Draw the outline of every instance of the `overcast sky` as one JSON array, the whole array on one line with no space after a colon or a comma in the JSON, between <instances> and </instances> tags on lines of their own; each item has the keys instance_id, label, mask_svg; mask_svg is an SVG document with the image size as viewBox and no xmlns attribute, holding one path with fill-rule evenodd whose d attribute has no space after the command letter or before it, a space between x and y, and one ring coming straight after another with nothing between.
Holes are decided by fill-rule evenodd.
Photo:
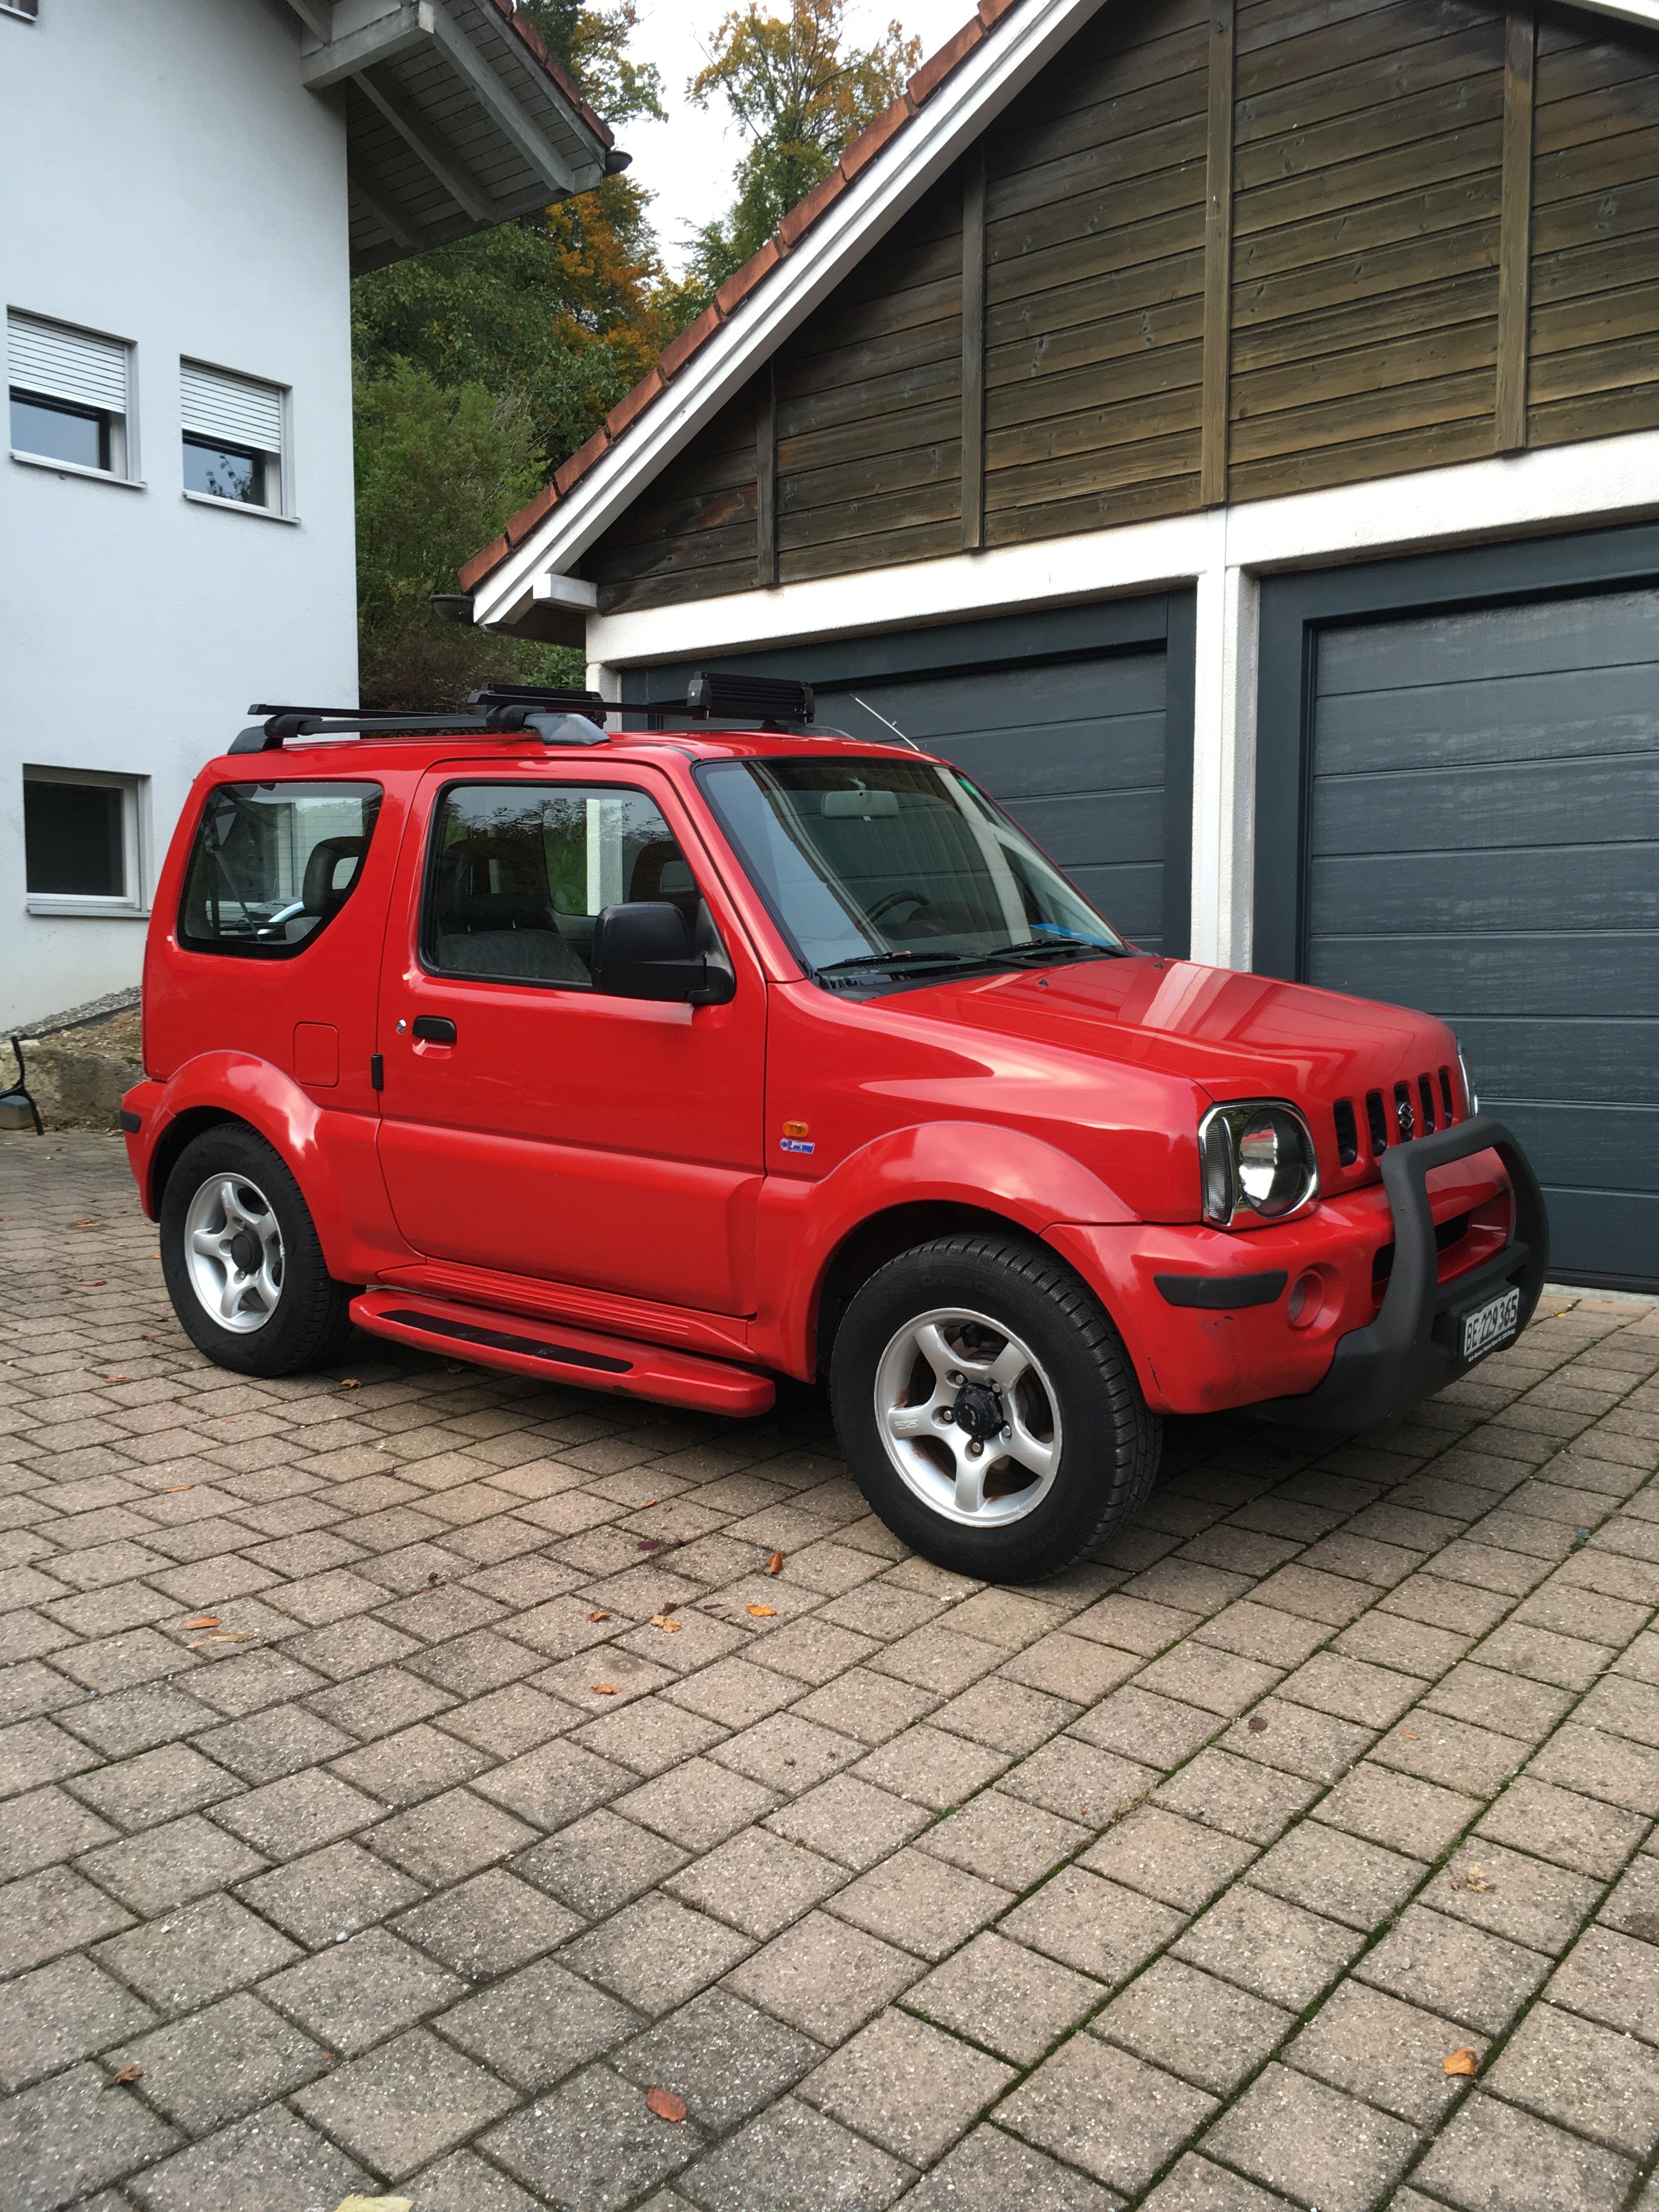
<instances>
[{"instance_id":1,"label":"overcast sky","mask_svg":"<svg viewBox=\"0 0 1659 2212\"><path fill-rule=\"evenodd\" d=\"M712 33L728 9L721 0L639 0L640 30L631 50L637 58L655 63L663 77L666 124L636 119L619 128L618 139L635 157L631 175L653 194L652 215L667 266L676 276L683 271L686 234L725 211L731 200L733 172L744 149L740 133L724 128L724 105L704 112L685 99L685 85L706 64ZM974 13L973 0L848 0L847 37L858 45L869 44L896 16L906 32L921 37L925 57L944 43Z\"/></svg>"}]
</instances>

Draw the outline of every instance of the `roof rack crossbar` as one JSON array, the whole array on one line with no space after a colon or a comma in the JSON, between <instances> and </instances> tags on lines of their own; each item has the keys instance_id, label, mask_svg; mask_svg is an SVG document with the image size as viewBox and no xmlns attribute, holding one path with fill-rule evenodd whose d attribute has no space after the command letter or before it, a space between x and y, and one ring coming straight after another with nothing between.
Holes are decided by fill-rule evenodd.
<instances>
[{"instance_id":1,"label":"roof rack crossbar","mask_svg":"<svg viewBox=\"0 0 1659 2212\"><path fill-rule=\"evenodd\" d=\"M289 738L349 736L369 738L430 735L532 735L549 745L590 744L604 742L606 704L597 694L546 687L489 684L473 694L467 703L482 713L419 714L398 710L255 703L247 710L262 720L240 732L227 750L233 754L281 749Z\"/></svg>"}]
</instances>

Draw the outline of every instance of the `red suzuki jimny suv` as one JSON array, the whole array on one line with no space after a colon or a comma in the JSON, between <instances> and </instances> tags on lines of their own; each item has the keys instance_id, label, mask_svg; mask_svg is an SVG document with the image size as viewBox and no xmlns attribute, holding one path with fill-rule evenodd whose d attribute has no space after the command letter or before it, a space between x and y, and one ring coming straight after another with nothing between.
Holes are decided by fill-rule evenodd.
<instances>
[{"instance_id":1,"label":"red suzuki jimny suv","mask_svg":"<svg viewBox=\"0 0 1659 2212\"><path fill-rule=\"evenodd\" d=\"M458 718L270 708L199 776L161 876L144 969L144 1066L121 1117L177 1316L198 1347L225 1367L272 1376L339 1358L349 1328L559 1382L736 1415L764 1412L778 1375L826 1379L850 1469L874 1510L921 1553L975 1577L1021 1580L1062 1567L1139 1504L1154 1476L1163 1415L1248 1407L1337 1432L1393 1419L1526 1326L1545 1279L1547 1221L1533 1170L1507 1129L1478 1113L1453 1034L1425 1015L1141 952L1123 939L992 799L943 759L813 732L806 686L700 677L678 727L608 732L597 696L490 686Z\"/></svg>"}]
</instances>

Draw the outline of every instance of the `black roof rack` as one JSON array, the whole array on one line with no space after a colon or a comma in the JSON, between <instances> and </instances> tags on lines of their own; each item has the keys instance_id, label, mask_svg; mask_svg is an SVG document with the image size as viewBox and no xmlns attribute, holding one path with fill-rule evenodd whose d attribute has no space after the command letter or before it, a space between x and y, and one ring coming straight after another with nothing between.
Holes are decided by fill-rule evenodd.
<instances>
[{"instance_id":1,"label":"black roof rack","mask_svg":"<svg viewBox=\"0 0 1659 2212\"><path fill-rule=\"evenodd\" d=\"M532 734L551 745L592 744L604 741L606 703L596 692L492 683L470 696L468 705L483 711L471 714L416 714L394 710L253 703L247 711L262 720L240 732L227 750L234 754L280 749L289 738L356 735L362 739L434 734Z\"/></svg>"}]
</instances>

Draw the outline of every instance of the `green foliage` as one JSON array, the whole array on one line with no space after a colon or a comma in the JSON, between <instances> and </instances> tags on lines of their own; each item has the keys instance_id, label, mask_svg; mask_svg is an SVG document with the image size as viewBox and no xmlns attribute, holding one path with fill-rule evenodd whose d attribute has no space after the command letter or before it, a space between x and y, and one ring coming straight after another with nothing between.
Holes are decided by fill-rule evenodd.
<instances>
[{"instance_id":1,"label":"green foliage","mask_svg":"<svg viewBox=\"0 0 1659 2212\"><path fill-rule=\"evenodd\" d=\"M906 37L896 20L871 47L843 49L845 0L791 0L787 16L762 12L759 0L750 0L746 8L727 14L716 30L710 63L688 88L689 96L702 106L721 96L750 143L738 171L736 199L728 215L701 229L690 259L690 283L680 289L675 308L698 312L719 285L763 245L787 211L826 175L842 149L890 105L921 59L921 40Z\"/></svg>"},{"instance_id":2,"label":"green foliage","mask_svg":"<svg viewBox=\"0 0 1659 2212\"><path fill-rule=\"evenodd\" d=\"M497 396L476 382L449 391L410 362L398 362L380 377L358 380L355 410L361 697L363 704L409 709L457 707L477 683L492 678L523 680L527 660L524 645L442 621L428 605L432 592L454 591L454 573L538 487L541 473L528 411L520 398Z\"/></svg>"}]
</instances>

